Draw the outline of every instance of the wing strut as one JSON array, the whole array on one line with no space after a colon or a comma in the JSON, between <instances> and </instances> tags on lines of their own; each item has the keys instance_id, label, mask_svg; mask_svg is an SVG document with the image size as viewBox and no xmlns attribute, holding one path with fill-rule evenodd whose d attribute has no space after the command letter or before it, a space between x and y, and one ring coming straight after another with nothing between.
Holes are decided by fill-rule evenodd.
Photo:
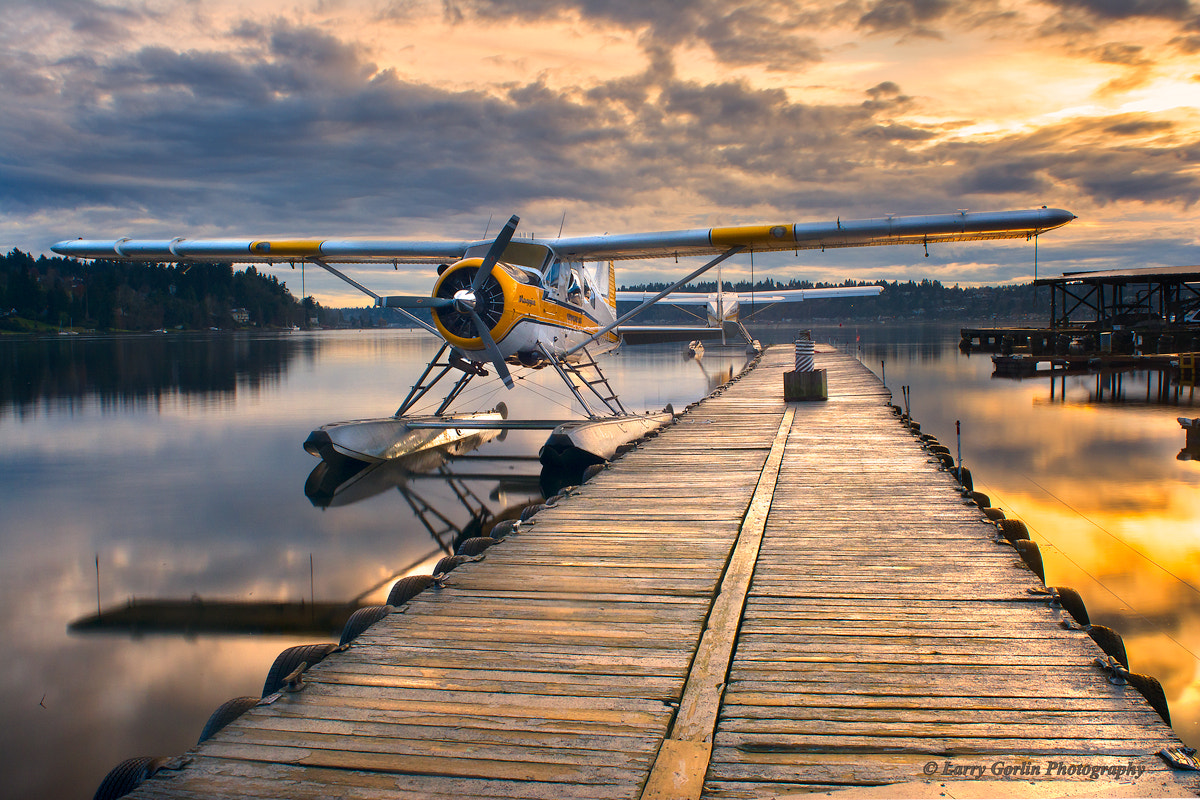
<instances>
[{"instance_id":1,"label":"wing strut","mask_svg":"<svg viewBox=\"0 0 1200 800\"><path fill-rule=\"evenodd\" d=\"M584 341L568 350L563 354L564 358L575 353L636 315L677 289L688 283L711 268L719 264L728 258L745 249L743 245L735 245L685 277L673 284L650 299L645 301L613 322L601 329Z\"/></svg>"},{"instance_id":2,"label":"wing strut","mask_svg":"<svg viewBox=\"0 0 1200 800\"><path fill-rule=\"evenodd\" d=\"M311 262L319 266L340 279L371 297L378 306L385 306L383 298L364 286L318 258L311 258ZM428 332L441 338L437 330L425 322L404 309L393 306L387 306L395 308L407 318Z\"/></svg>"}]
</instances>

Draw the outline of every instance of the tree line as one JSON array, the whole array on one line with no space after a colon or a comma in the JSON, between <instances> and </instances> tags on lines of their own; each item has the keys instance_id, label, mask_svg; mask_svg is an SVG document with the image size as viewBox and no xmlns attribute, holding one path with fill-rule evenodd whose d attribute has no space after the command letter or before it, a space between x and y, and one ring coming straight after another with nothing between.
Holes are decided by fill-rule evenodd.
<instances>
[{"instance_id":1,"label":"tree line","mask_svg":"<svg viewBox=\"0 0 1200 800\"><path fill-rule=\"evenodd\" d=\"M260 273L252 266L236 272L230 264L206 263L175 265L139 262L83 261L61 257L37 257L15 249L0 258L0 329L34 332L51 328L76 328L117 331L138 331L164 329L204 330L255 326L272 328L305 327L309 318L321 316L322 309L310 297L299 302L276 277Z\"/></svg>"}]
</instances>

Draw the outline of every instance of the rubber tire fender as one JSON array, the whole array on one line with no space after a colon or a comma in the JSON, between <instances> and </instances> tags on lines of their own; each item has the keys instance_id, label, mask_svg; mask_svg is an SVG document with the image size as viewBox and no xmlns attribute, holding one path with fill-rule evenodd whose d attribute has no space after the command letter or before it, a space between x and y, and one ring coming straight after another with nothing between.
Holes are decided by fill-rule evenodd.
<instances>
[{"instance_id":1,"label":"rubber tire fender","mask_svg":"<svg viewBox=\"0 0 1200 800\"><path fill-rule=\"evenodd\" d=\"M164 763L171 759L164 757L137 757L124 760L115 767L104 777L96 791L93 800L115 800L128 794L137 788L143 782L157 773Z\"/></svg>"},{"instance_id":2,"label":"rubber tire fender","mask_svg":"<svg viewBox=\"0 0 1200 800\"><path fill-rule=\"evenodd\" d=\"M231 722L238 718L248 710L258 704L261 698L250 696L242 696L227 701L221 705L212 713L204 726L197 742L199 745L213 736Z\"/></svg>"},{"instance_id":3,"label":"rubber tire fender","mask_svg":"<svg viewBox=\"0 0 1200 800\"><path fill-rule=\"evenodd\" d=\"M458 566L470 560L469 556L460 555L444 556L438 561L433 570L433 575L446 574L452 571Z\"/></svg>"},{"instance_id":4,"label":"rubber tire fender","mask_svg":"<svg viewBox=\"0 0 1200 800\"><path fill-rule=\"evenodd\" d=\"M465 540L460 543L456 550L455 555L473 556L481 553L500 541L491 537L473 537Z\"/></svg>"},{"instance_id":5,"label":"rubber tire fender","mask_svg":"<svg viewBox=\"0 0 1200 800\"><path fill-rule=\"evenodd\" d=\"M1138 690L1154 710L1158 712L1166 725L1171 726L1169 706L1164 690L1160 682L1152 676L1136 673L1128 673L1125 677L1129 684Z\"/></svg>"},{"instance_id":6,"label":"rubber tire fender","mask_svg":"<svg viewBox=\"0 0 1200 800\"><path fill-rule=\"evenodd\" d=\"M502 539L517 532L516 525L516 521L509 519L495 523L492 527L490 531L487 535L495 539Z\"/></svg>"},{"instance_id":7,"label":"rubber tire fender","mask_svg":"<svg viewBox=\"0 0 1200 800\"><path fill-rule=\"evenodd\" d=\"M1015 548L1028 568L1036 574L1044 585L1045 581L1044 565L1039 546L1034 542L1030 540L1018 540L1013 543Z\"/></svg>"},{"instance_id":8,"label":"rubber tire fender","mask_svg":"<svg viewBox=\"0 0 1200 800\"><path fill-rule=\"evenodd\" d=\"M960 477L958 469L951 472L960 483L962 487L968 491L973 491L974 487L971 473L969 469L965 467L961 467L961 475Z\"/></svg>"},{"instance_id":9,"label":"rubber tire fender","mask_svg":"<svg viewBox=\"0 0 1200 800\"><path fill-rule=\"evenodd\" d=\"M1122 664L1128 671L1128 659L1122 636L1113 629L1102 625L1092 625L1088 631L1089 635L1104 652Z\"/></svg>"},{"instance_id":10,"label":"rubber tire fender","mask_svg":"<svg viewBox=\"0 0 1200 800\"><path fill-rule=\"evenodd\" d=\"M527 521L546 507L546 505L541 503L528 505L520 512L520 521Z\"/></svg>"},{"instance_id":11,"label":"rubber tire fender","mask_svg":"<svg viewBox=\"0 0 1200 800\"><path fill-rule=\"evenodd\" d=\"M1071 587L1052 587L1056 593L1059 605L1070 614L1079 625L1087 626L1091 624L1089 615L1084 601L1079 593Z\"/></svg>"},{"instance_id":12,"label":"rubber tire fender","mask_svg":"<svg viewBox=\"0 0 1200 800\"><path fill-rule=\"evenodd\" d=\"M400 579L392 586L387 599L387 605L397 607L411 599L434 583L432 575L412 575Z\"/></svg>"},{"instance_id":13,"label":"rubber tire fender","mask_svg":"<svg viewBox=\"0 0 1200 800\"><path fill-rule=\"evenodd\" d=\"M331 643L316 643L318 644L300 645L288 648L282 651L276 658L268 672L263 688L262 697L266 697L282 689L284 679L290 674L302 663L307 663L309 669L325 658L329 653L338 648L338 645Z\"/></svg>"},{"instance_id":14,"label":"rubber tire fender","mask_svg":"<svg viewBox=\"0 0 1200 800\"><path fill-rule=\"evenodd\" d=\"M981 508L987 508L992 506L990 497L986 494L980 492L970 491L968 494L969 499Z\"/></svg>"},{"instance_id":15,"label":"rubber tire fender","mask_svg":"<svg viewBox=\"0 0 1200 800\"><path fill-rule=\"evenodd\" d=\"M1000 531L1002 536L1010 542L1015 542L1019 540L1029 540L1030 537L1025 523L1019 520L1006 519L996 521L996 524Z\"/></svg>"},{"instance_id":16,"label":"rubber tire fender","mask_svg":"<svg viewBox=\"0 0 1200 800\"><path fill-rule=\"evenodd\" d=\"M582 483L586 483L594 477L604 471L607 465L601 464L591 464L583 472L581 480Z\"/></svg>"},{"instance_id":17,"label":"rubber tire fender","mask_svg":"<svg viewBox=\"0 0 1200 800\"><path fill-rule=\"evenodd\" d=\"M343 646L351 642L368 628L389 614L391 609L386 605L374 605L357 609L349 618L343 628L338 646Z\"/></svg>"}]
</instances>

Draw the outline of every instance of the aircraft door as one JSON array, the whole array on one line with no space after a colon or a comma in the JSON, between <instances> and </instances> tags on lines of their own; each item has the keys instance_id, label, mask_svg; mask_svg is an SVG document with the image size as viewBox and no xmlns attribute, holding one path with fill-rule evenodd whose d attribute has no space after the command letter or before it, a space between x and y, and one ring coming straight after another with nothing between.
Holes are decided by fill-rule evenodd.
<instances>
[{"instance_id":1,"label":"aircraft door","mask_svg":"<svg viewBox=\"0 0 1200 800\"><path fill-rule=\"evenodd\" d=\"M582 277L576 269L572 269L570 272L568 288L566 298L568 303L582 308L584 298L583 294L584 284Z\"/></svg>"},{"instance_id":2,"label":"aircraft door","mask_svg":"<svg viewBox=\"0 0 1200 800\"><path fill-rule=\"evenodd\" d=\"M556 259L552 263L546 272L545 290L548 297L553 300L562 301L566 298L571 270L562 262Z\"/></svg>"}]
</instances>

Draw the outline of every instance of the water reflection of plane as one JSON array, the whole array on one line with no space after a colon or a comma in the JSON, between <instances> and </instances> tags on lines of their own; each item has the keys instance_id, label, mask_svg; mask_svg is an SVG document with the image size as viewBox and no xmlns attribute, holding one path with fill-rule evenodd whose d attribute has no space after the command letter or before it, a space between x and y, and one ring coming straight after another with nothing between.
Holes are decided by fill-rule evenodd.
<instances>
[{"instance_id":1,"label":"water reflection of plane","mask_svg":"<svg viewBox=\"0 0 1200 800\"><path fill-rule=\"evenodd\" d=\"M495 523L517 517L528 504L540 500L539 475L521 473L535 457L495 458L465 455L472 441L461 440L448 447L382 463L366 464L345 459L321 462L306 481L305 492L314 505L324 508L344 507L395 488L407 502L416 519L436 543L433 549L347 601L293 602L250 601L200 598L178 599L132 599L125 605L79 619L67 626L74 633L181 634L269 634L337 636L351 615L383 588L438 555L453 553L458 541L487 534ZM435 501L413 484L430 485L445 482L454 499ZM495 483L488 497L499 508L494 512L471 484ZM483 441L498 437L499 431L481 431ZM510 469L496 469L497 461L509 462ZM487 472L475 468L487 464Z\"/></svg>"},{"instance_id":2,"label":"water reflection of plane","mask_svg":"<svg viewBox=\"0 0 1200 800\"><path fill-rule=\"evenodd\" d=\"M540 498L539 476L511 471L481 471L475 467L500 461L512 465L538 462L536 457L502 457L470 456L463 453L464 445L472 445L471 440L459 440L451 445L432 451L422 451L390 461L367 464L347 459L322 460L307 478L304 491L314 506L325 508L343 507L394 489L403 497L416 518L446 554L451 554L459 540L487 534L491 526L504 519L515 518L528 503ZM417 488L418 484L445 484L468 515L468 523L458 524ZM496 483L488 498L509 507L495 513L470 485L478 482ZM483 431L480 438L494 438L498 431ZM508 501L513 496L521 498L516 504ZM470 464L471 470L460 469Z\"/></svg>"},{"instance_id":3,"label":"water reflection of plane","mask_svg":"<svg viewBox=\"0 0 1200 800\"><path fill-rule=\"evenodd\" d=\"M724 368L716 371L711 372L705 367L701 358L696 358L695 362L704 376L708 387L708 393L714 392L717 388L732 380L733 374L733 365L731 364Z\"/></svg>"}]
</instances>

